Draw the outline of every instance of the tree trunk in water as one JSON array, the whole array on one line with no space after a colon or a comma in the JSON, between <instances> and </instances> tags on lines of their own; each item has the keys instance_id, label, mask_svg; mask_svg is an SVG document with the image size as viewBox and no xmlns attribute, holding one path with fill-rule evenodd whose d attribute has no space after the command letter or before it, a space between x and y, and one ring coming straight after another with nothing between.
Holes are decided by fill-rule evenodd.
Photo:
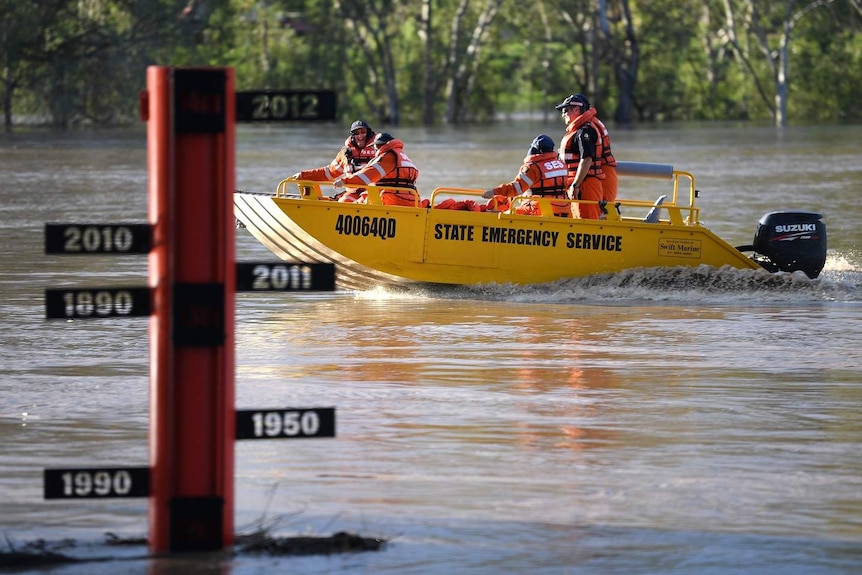
<instances>
[{"instance_id":1,"label":"tree trunk in water","mask_svg":"<svg viewBox=\"0 0 862 575\"><path fill-rule=\"evenodd\" d=\"M447 124L454 124L456 121L458 92L460 88L457 76L457 72L461 67L461 62L462 56L460 48L460 41L462 22L465 14L469 6L469 0L462 0L453 17L450 36L450 47L447 59L447 69L449 73L446 84L446 103L445 120Z\"/></svg>"},{"instance_id":2,"label":"tree trunk in water","mask_svg":"<svg viewBox=\"0 0 862 575\"><path fill-rule=\"evenodd\" d=\"M639 65L639 44L634 29L632 16L628 0L620 0L621 11L624 21L624 42L614 42L607 17L607 6L605 0L600 0L599 5L600 10L599 17L606 45L611 48L612 59L619 96L614 118L617 123L625 125L632 123L632 114L634 98L634 89L636 84Z\"/></svg>"},{"instance_id":3,"label":"tree trunk in water","mask_svg":"<svg viewBox=\"0 0 862 575\"><path fill-rule=\"evenodd\" d=\"M392 21L391 14L373 2L361 3L350 0L346 2L335 1L336 13L342 13L346 27L356 36L356 43L368 62L368 66L361 71L362 77L357 79L359 85L363 86L362 94L370 110L374 110L377 120L397 125L400 121L400 103L397 89L396 72L392 51L393 39L397 32L397 26L390 25ZM385 104L381 106L379 101L381 94L385 99ZM349 70L353 75L361 73L353 68Z\"/></svg>"},{"instance_id":4,"label":"tree trunk in water","mask_svg":"<svg viewBox=\"0 0 862 575\"><path fill-rule=\"evenodd\" d=\"M420 20L420 32L423 42L423 108L422 117L423 125L430 126L434 125L435 113L434 108L436 88L436 82L434 81L433 56L432 0L422 0L422 6Z\"/></svg>"},{"instance_id":5,"label":"tree trunk in water","mask_svg":"<svg viewBox=\"0 0 862 575\"><path fill-rule=\"evenodd\" d=\"M15 85L12 79L10 67L6 66L4 68L4 83L5 87L4 92L3 108L4 112L4 125L7 129L12 127L12 107Z\"/></svg>"},{"instance_id":6,"label":"tree trunk in water","mask_svg":"<svg viewBox=\"0 0 862 575\"><path fill-rule=\"evenodd\" d=\"M458 66L454 70L450 79L451 90L448 95L446 102L446 122L452 124L462 123L466 118L466 105L470 100L479 67L479 58L489 29L496 18L503 0L489 0L483 9L463 56ZM462 6L466 7L467 0L463 0Z\"/></svg>"}]
</instances>

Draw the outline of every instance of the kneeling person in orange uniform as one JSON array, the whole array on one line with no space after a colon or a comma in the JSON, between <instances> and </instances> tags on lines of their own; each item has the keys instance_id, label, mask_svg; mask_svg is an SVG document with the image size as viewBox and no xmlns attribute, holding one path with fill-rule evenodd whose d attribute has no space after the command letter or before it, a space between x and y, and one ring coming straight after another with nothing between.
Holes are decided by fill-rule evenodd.
<instances>
[{"instance_id":1,"label":"kneeling person in orange uniform","mask_svg":"<svg viewBox=\"0 0 862 575\"><path fill-rule=\"evenodd\" d=\"M378 133L372 141L372 145L376 151L374 158L366 165L355 173L347 175L334 181L332 186L337 188L347 185L353 185L366 186L370 185L387 186L416 189L415 182L420 172L403 150L403 142L386 133ZM380 189L381 202L385 205L416 206L416 195L403 191ZM419 204L426 205L427 201Z\"/></svg>"},{"instance_id":2,"label":"kneeling person in orange uniform","mask_svg":"<svg viewBox=\"0 0 862 575\"><path fill-rule=\"evenodd\" d=\"M491 198L496 196L511 197L521 195L526 195L565 199L566 195L567 173L566 166L554 150L554 141L548 136L542 133L533 140L517 176L513 181L485 191L483 198ZM567 202L550 202L554 215L560 217L571 217L571 204ZM515 210L517 214L542 215L537 202L525 202Z\"/></svg>"}]
</instances>

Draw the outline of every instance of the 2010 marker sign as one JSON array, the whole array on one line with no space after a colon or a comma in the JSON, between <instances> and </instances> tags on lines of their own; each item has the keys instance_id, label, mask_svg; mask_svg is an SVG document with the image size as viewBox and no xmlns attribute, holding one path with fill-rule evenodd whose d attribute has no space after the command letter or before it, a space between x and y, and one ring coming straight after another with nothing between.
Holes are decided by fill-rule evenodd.
<instances>
[{"instance_id":1,"label":"2010 marker sign","mask_svg":"<svg viewBox=\"0 0 862 575\"><path fill-rule=\"evenodd\" d=\"M152 227L148 224L45 224L45 254L85 255L96 254L115 255L146 254L150 251L152 240Z\"/></svg>"}]
</instances>

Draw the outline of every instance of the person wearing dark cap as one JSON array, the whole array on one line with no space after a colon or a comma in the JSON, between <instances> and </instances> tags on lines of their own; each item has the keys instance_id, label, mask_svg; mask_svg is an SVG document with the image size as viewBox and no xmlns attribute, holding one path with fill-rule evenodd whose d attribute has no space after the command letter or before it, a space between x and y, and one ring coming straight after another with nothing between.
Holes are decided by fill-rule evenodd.
<instances>
[{"instance_id":1,"label":"person wearing dark cap","mask_svg":"<svg viewBox=\"0 0 862 575\"><path fill-rule=\"evenodd\" d=\"M505 198L523 195L539 196L551 198L566 199L567 171L565 165L554 150L554 140L545 134L540 134L533 140L521 167L514 180L485 191L482 197L489 198L500 196ZM571 217L572 205L567 202L550 202L554 215L560 217ZM537 202L523 202L515 211L520 214L541 215L541 211Z\"/></svg>"},{"instance_id":2,"label":"person wearing dark cap","mask_svg":"<svg viewBox=\"0 0 862 575\"><path fill-rule=\"evenodd\" d=\"M415 183L419 174L418 169L403 150L404 143L388 133L382 132L377 134L371 144L375 151L375 155L372 160L359 170L351 174L347 174L333 182L333 187L337 189L345 185L360 186L367 186L372 185L416 189ZM417 196L410 192L390 189L380 189L381 202L385 205L417 206ZM428 199L419 201L420 206L427 207Z\"/></svg>"},{"instance_id":3,"label":"person wearing dark cap","mask_svg":"<svg viewBox=\"0 0 862 575\"><path fill-rule=\"evenodd\" d=\"M350 174L359 170L374 158L375 149L370 145L376 134L365 120L355 120L350 127L350 133L342 148L329 165L319 168L304 170L297 173L291 177L299 180L322 181L333 181L346 174ZM360 198L363 190L359 189L352 189L338 195L338 200L342 202L353 202Z\"/></svg>"},{"instance_id":4,"label":"person wearing dark cap","mask_svg":"<svg viewBox=\"0 0 862 575\"><path fill-rule=\"evenodd\" d=\"M571 199L590 200L598 202L603 200L602 181L605 177L601 168L602 147L598 132L590 121L595 115L595 109L591 108L589 101L583 94L574 94L569 96L555 108L561 111L562 118L567 123L566 132L561 141L559 156L565 163L568 174L568 194ZM584 219L601 219L601 209L599 204L573 204L573 213Z\"/></svg>"}]
</instances>

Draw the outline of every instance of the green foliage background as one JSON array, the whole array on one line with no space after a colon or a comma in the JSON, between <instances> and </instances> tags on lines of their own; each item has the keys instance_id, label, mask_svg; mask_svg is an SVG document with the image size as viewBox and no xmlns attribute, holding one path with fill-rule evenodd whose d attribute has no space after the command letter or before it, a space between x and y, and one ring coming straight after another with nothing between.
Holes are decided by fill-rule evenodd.
<instances>
[{"instance_id":1,"label":"green foliage background","mask_svg":"<svg viewBox=\"0 0 862 575\"><path fill-rule=\"evenodd\" d=\"M238 89L335 89L344 120L362 115L378 123L434 124L490 121L502 114L544 114L568 93L585 92L606 114L617 108L617 119L626 122L707 120L773 120L776 77L768 57L777 54L784 24L793 22L789 46L787 116L790 123L859 121L862 89L862 2L853 0L447 0L0 0L0 41L2 73L0 88L5 124L46 123L57 125L135 123L139 92L144 89L147 65L235 67ZM483 15L495 15L478 44L470 43ZM618 80L625 70L634 71L634 86L628 90ZM736 46L731 40L730 11L735 15ZM430 12L429 35L423 28L423 9ZM631 113L626 116L622 104L631 101ZM459 14L460 32L452 32Z\"/></svg>"}]
</instances>

